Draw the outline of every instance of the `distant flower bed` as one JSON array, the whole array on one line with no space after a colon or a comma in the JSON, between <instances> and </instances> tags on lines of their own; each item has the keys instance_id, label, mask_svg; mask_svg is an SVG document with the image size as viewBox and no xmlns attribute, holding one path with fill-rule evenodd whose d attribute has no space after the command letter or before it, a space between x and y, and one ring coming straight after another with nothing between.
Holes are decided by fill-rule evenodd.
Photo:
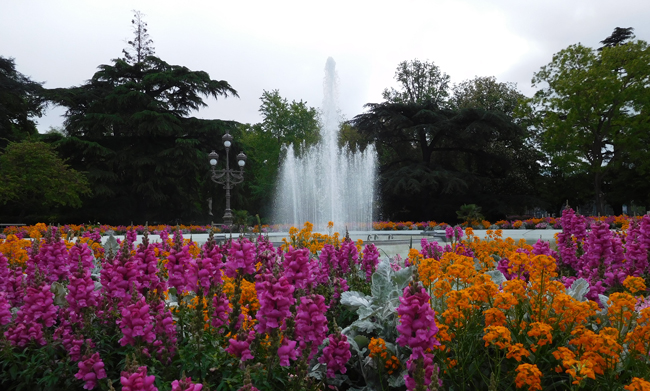
<instances>
[{"instance_id":1,"label":"distant flower bed","mask_svg":"<svg viewBox=\"0 0 650 391\"><path fill-rule=\"evenodd\" d=\"M492 222L487 220L477 221L461 224L465 227L470 227L474 229L562 229L561 218L548 217L538 218L503 220ZM402 222L381 221L373 223L373 230L445 230L450 224L444 222L428 221L416 222L408 221ZM592 225L603 222L609 225L611 229L622 228L626 228L631 220L639 221L641 216L634 217L625 215L617 216L602 216L604 217L591 216L585 217L586 219L588 228Z\"/></svg>"},{"instance_id":2,"label":"distant flower bed","mask_svg":"<svg viewBox=\"0 0 650 391\"><path fill-rule=\"evenodd\" d=\"M158 234L163 231L171 232L178 228L185 234L202 234L209 233L213 229L215 233L224 232L229 232L229 228L219 225L214 227L210 225L180 225L176 226L164 225L151 225L147 227L143 225L126 226L122 225L117 226L105 225L82 225L67 224L60 227L63 235L77 236L98 233L103 236L110 232L116 235L123 235L128 231L133 230L140 235L147 231L152 234ZM562 229L561 218L546 217L520 220L500 220L493 223L487 220L479 221L474 221L469 224L460 224L464 227L470 227L474 229ZM410 230L414 231L431 230L443 230L452 225L444 222L428 221L422 221L418 222L408 221L395 222L391 221L377 221L372 223L372 230L389 231ZM42 223L30 226L10 226L3 229L0 238L5 238L9 235L14 235L19 238L41 238L47 229L47 225ZM599 217L593 216L585 217L588 229L594 224L602 222L607 224L613 229L626 229L631 221L639 221L643 216L635 216L620 215ZM245 227L248 232L266 233L271 232L288 232L291 226L278 224L270 225L264 224ZM346 225L350 231L363 230L358 224L348 223ZM329 223L328 230L332 230L333 224Z\"/></svg>"}]
</instances>

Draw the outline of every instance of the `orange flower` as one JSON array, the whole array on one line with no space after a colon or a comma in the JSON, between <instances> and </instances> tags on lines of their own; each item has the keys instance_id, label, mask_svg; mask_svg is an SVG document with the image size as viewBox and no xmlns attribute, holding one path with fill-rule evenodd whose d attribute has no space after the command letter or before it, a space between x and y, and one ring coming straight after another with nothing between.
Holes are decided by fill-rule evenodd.
<instances>
[{"instance_id":1,"label":"orange flower","mask_svg":"<svg viewBox=\"0 0 650 391\"><path fill-rule=\"evenodd\" d=\"M519 362L522 360L522 356L528 357L531 353L526 349L524 348L523 344L519 343L515 343L517 344L511 345L508 348L508 352L506 356L506 358L515 358L515 360Z\"/></svg>"},{"instance_id":2,"label":"orange flower","mask_svg":"<svg viewBox=\"0 0 650 391\"><path fill-rule=\"evenodd\" d=\"M517 300L513 294L509 293L504 289L504 292L498 293L494 298L493 307L501 309L506 311L512 308L518 304Z\"/></svg>"},{"instance_id":3,"label":"orange flower","mask_svg":"<svg viewBox=\"0 0 650 391\"><path fill-rule=\"evenodd\" d=\"M484 329L485 333L483 339L485 342L485 346L487 347L491 344L495 345L501 349L503 349L509 346L511 341L511 334L509 330L505 327L501 326L489 326Z\"/></svg>"},{"instance_id":4,"label":"orange flower","mask_svg":"<svg viewBox=\"0 0 650 391\"><path fill-rule=\"evenodd\" d=\"M614 327L621 327L625 325L629 325L633 319L633 317L636 317L635 308L637 301L635 297L628 293L622 292L616 292L611 294L608 301L609 307L607 313L608 318Z\"/></svg>"},{"instance_id":5,"label":"orange flower","mask_svg":"<svg viewBox=\"0 0 650 391\"><path fill-rule=\"evenodd\" d=\"M504 312L497 308L491 308L484 311L485 321L486 326L504 326L506 322L506 316Z\"/></svg>"},{"instance_id":6,"label":"orange flower","mask_svg":"<svg viewBox=\"0 0 650 391\"><path fill-rule=\"evenodd\" d=\"M637 292L646 290L645 280L641 277L628 276L624 281L623 283L624 287L630 291L630 293L634 294Z\"/></svg>"},{"instance_id":7,"label":"orange flower","mask_svg":"<svg viewBox=\"0 0 650 391\"><path fill-rule=\"evenodd\" d=\"M552 343L552 337L551 333L552 331L552 327L545 323L538 322L534 322L530 324L531 329L528 331L527 335L537 339L537 344L532 346L531 350L535 351L537 347L540 347Z\"/></svg>"},{"instance_id":8,"label":"orange flower","mask_svg":"<svg viewBox=\"0 0 650 391\"><path fill-rule=\"evenodd\" d=\"M635 352L640 356L646 358L650 353L650 306L640 311L636 327L630 332L626 336L625 340L631 352Z\"/></svg>"},{"instance_id":9,"label":"orange flower","mask_svg":"<svg viewBox=\"0 0 650 391\"><path fill-rule=\"evenodd\" d=\"M650 382L647 381L643 379L637 377L633 377L631 383L623 388L626 390L631 391L650 391Z\"/></svg>"},{"instance_id":10,"label":"orange flower","mask_svg":"<svg viewBox=\"0 0 650 391\"><path fill-rule=\"evenodd\" d=\"M516 369L517 374L515 379L516 387L521 388L527 385L529 391L541 391L541 378L542 374L536 365L532 364L520 364Z\"/></svg>"}]
</instances>

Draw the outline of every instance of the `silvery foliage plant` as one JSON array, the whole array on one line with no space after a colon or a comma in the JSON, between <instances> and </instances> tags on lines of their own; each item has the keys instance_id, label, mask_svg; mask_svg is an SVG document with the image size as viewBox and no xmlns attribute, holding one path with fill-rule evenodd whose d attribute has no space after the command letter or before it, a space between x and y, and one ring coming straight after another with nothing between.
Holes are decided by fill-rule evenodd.
<instances>
[{"instance_id":1,"label":"silvery foliage plant","mask_svg":"<svg viewBox=\"0 0 650 391\"><path fill-rule=\"evenodd\" d=\"M386 383L391 387L399 387L404 385L404 377L406 370L402 372L397 371L387 377L385 368L378 368L375 360L369 356L368 345L372 337L382 338L385 342L390 355L395 355L401 363L405 363L410 355L410 349L400 347L395 344L398 334L396 327L399 321L396 309L400 304L399 299L403 294L404 289L409 283L412 277L413 267L406 267L396 271L391 267L391 261L387 258L382 258L371 278L371 297L355 291L344 292L341 297L341 304L355 311L359 318L341 332L348 337L352 352L351 365L356 366L365 379L366 386L362 388L351 388L351 390L361 391L381 389Z\"/></svg>"}]
</instances>

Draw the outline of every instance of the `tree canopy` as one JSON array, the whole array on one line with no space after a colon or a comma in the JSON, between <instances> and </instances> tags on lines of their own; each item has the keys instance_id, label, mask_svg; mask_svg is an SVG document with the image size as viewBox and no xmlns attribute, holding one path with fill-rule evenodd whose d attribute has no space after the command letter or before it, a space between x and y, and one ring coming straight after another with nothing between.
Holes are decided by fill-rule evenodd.
<instances>
[{"instance_id":1,"label":"tree canopy","mask_svg":"<svg viewBox=\"0 0 650 391\"><path fill-rule=\"evenodd\" d=\"M75 208L81 207L83 196L90 194L90 190L85 176L71 168L60 158L51 146L45 143L25 140L26 141L9 143L4 152L0 157L0 203L4 205L2 213L5 217L13 217L21 220L30 214L34 218L47 218L52 216L52 208L68 206Z\"/></svg>"},{"instance_id":2,"label":"tree canopy","mask_svg":"<svg viewBox=\"0 0 650 391\"><path fill-rule=\"evenodd\" d=\"M415 219L446 215L451 222L455 217L452 212L464 202L464 197L471 197L476 204L478 196L490 215L506 214L509 202L516 206L516 198L529 193L532 187L528 174L536 174L536 155L525 143L525 131L500 111L490 111L480 108L440 108L434 99L422 102L387 102L366 105L368 111L355 117L350 123L375 144L379 155L380 171L380 186L385 210L398 211L391 218Z\"/></svg>"},{"instance_id":3,"label":"tree canopy","mask_svg":"<svg viewBox=\"0 0 650 391\"><path fill-rule=\"evenodd\" d=\"M498 82L494 76L482 77L477 76L473 79L464 81L452 87L453 94L451 100L452 106L458 109L473 108L480 108L489 111L500 112L509 116L513 117L519 104L525 97L522 93L517 90L515 83L503 82Z\"/></svg>"},{"instance_id":4,"label":"tree canopy","mask_svg":"<svg viewBox=\"0 0 650 391\"><path fill-rule=\"evenodd\" d=\"M439 67L432 62L415 60L401 62L398 66L395 74L395 78L399 84L400 90L392 88L383 90L383 97L387 102L396 103L419 103L430 102L439 107L443 107L446 103L449 95L450 77L445 73L441 71Z\"/></svg>"},{"instance_id":5,"label":"tree canopy","mask_svg":"<svg viewBox=\"0 0 650 391\"><path fill-rule=\"evenodd\" d=\"M42 84L33 81L29 78L16 70L14 59L0 56L0 147L5 146L10 141L19 141L28 136L37 134L34 118L43 115L44 103L42 96Z\"/></svg>"},{"instance_id":6,"label":"tree canopy","mask_svg":"<svg viewBox=\"0 0 650 391\"><path fill-rule=\"evenodd\" d=\"M648 154L646 145L649 122L650 94L648 83L650 76L650 49L646 42L638 40L615 46L605 47L600 51L578 44L572 45L553 56L553 60L534 75L533 84L542 87L529 102L539 120L537 125L542 133L543 148L550 157L552 165L558 167L566 173L586 173L591 177L597 213L603 213L605 200L603 184L607 174L626 156L635 160L626 162L638 165L646 165Z\"/></svg>"},{"instance_id":7,"label":"tree canopy","mask_svg":"<svg viewBox=\"0 0 650 391\"><path fill-rule=\"evenodd\" d=\"M121 59L114 60L112 65L101 65L98 72L83 86L49 90L47 96L52 102L67 108L65 116L65 138L58 142L59 148L75 167L84 167L94 190L93 201L87 209L96 219L115 220L127 218L157 221L170 221L177 218L191 218L200 212L204 203L201 194L209 166L205 164L209 150L221 147L221 136L236 125L231 122L199 119L187 116L192 112L206 106L203 97L218 97L237 96L237 92L225 81L212 80L206 72L190 70L182 66L169 64L157 57L150 56L139 62L131 64Z\"/></svg>"},{"instance_id":8,"label":"tree canopy","mask_svg":"<svg viewBox=\"0 0 650 391\"><path fill-rule=\"evenodd\" d=\"M242 144L248 153L247 178L243 185L250 191L251 197L247 200L248 208L265 216L270 216L283 146L293 145L298 152L303 145L308 146L317 142L319 138L320 125L318 111L303 101L291 101L281 96L279 90L263 91L259 111L262 116L262 122L251 125L247 124L240 127L240 135Z\"/></svg>"}]
</instances>

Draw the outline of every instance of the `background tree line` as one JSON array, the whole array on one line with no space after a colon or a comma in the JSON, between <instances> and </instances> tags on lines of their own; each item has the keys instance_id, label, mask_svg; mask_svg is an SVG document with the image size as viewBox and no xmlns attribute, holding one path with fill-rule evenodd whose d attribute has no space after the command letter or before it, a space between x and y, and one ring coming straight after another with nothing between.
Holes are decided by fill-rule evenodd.
<instances>
[{"instance_id":1,"label":"background tree line","mask_svg":"<svg viewBox=\"0 0 650 391\"><path fill-rule=\"evenodd\" d=\"M648 151L650 51L646 42L634 39L631 28L616 28L597 50L578 44L562 50L532 78L539 91L532 97L524 97L512 83L499 82L495 77L478 77L455 84L434 62L414 60L401 62L396 69L397 89L385 89L382 102L366 104L366 111L341 124L340 142L355 151L373 143L378 151L380 215L382 219L456 221L456 211L464 204L478 204L488 219L495 220L521 214L536 206L557 214L567 200L574 205L592 205L594 213L604 213L607 204L620 214L622 204L650 205ZM221 138L227 131L234 136L233 150L247 153L246 180L233 191L233 208L270 217L278 170L285 145L307 146L319 141L319 111L302 101L289 101L277 90L265 91L260 99L261 123L251 124L194 118L191 113L205 106L204 97L237 97L237 91L226 81L212 79L207 73L169 64L157 57L141 13L136 12L133 21L134 36L120 57L98 67L98 71L80 87L47 89L16 70L13 58L0 57L0 220L15 222L97 222L115 224L154 222L164 223L221 221L225 192L209 180L207 154L213 149L225 157ZM34 122L50 104L67 108L62 130L39 135ZM208 199L212 199L214 217L208 215Z\"/></svg>"}]
</instances>

